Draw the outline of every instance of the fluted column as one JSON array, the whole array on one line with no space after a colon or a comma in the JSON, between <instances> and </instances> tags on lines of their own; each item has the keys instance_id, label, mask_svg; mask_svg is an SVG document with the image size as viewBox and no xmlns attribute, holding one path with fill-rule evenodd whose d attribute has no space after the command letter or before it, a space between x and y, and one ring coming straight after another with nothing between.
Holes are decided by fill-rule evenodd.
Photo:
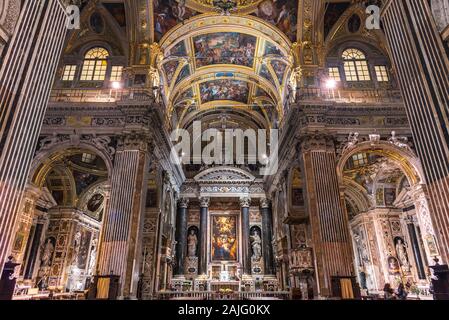
<instances>
[{"instance_id":1,"label":"fluted column","mask_svg":"<svg viewBox=\"0 0 449 320\"><path fill-rule=\"evenodd\" d=\"M187 249L187 215L187 211L189 200L185 198L181 198L178 202L176 224L176 231L175 235L176 245L176 262L175 266L174 271L175 276L183 276L185 272L184 268Z\"/></svg>"},{"instance_id":2,"label":"fluted column","mask_svg":"<svg viewBox=\"0 0 449 320\"><path fill-rule=\"evenodd\" d=\"M23 1L19 19L0 65L0 273L9 254L14 234L14 230L19 214L18 210L27 177L46 109L57 66L64 42L66 31L66 13L59 0L43 0L41 1Z\"/></svg>"},{"instance_id":3,"label":"fluted column","mask_svg":"<svg viewBox=\"0 0 449 320\"><path fill-rule=\"evenodd\" d=\"M142 211L144 207L145 193L147 188L148 156L148 144L144 136L131 135L124 138L124 143L120 145L116 154L111 181L111 192L108 210L105 216L102 234L102 238L100 251L99 268L100 275L115 275L120 276L120 295L128 297L136 294L137 282L135 268L139 267L138 243L140 235L140 230Z\"/></svg>"},{"instance_id":4,"label":"fluted column","mask_svg":"<svg viewBox=\"0 0 449 320\"><path fill-rule=\"evenodd\" d=\"M352 246L349 235L349 223L344 207L337 178L335 148L330 137L313 135L304 138L302 145L302 165L304 169L307 205L308 215L310 219L316 264L317 285L322 296L331 296L331 276L353 276L353 263Z\"/></svg>"},{"instance_id":5,"label":"fluted column","mask_svg":"<svg viewBox=\"0 0 449 320\"><path fill-rule=\"evenodd\" d=\"M427 266L433 265L435 256L439 259L441 258L440 251L436 242L435 232L430 213L428 202L424 189L422 185L415 185L412 190L412 196L414 203L416 214L417 221L419 225L421 234L423 241L424 245L424 249L426 257L425 262Z\"/></svg>"},{"instance_id":6,"label":"fluted column","mask_svg":"<svg viewBox=\"0 0 449 320\"><path fill-rule=\"evenodd\" d=\"M241 242L242 248L242 256L243 272L247 275L251 275L251 250L249 234L250 225L249 216L249 209L251 202L251 198L247 197L240 198L241 214L242 238Z\"/></svg>"},{"instance_id":7,"label":"fluted column","mask_svg":"<svg viewBox=\"0 0 449 320\"><path fill-rule=\"evenodd\" d=\"M202 197L200 200L200 237L199 241L200 245L199 264L199 275L207 274L207 244L208 216L208 212L210 201L210 199L206 197Z\"/></svg>"},{"instance_id":8,"label":"fluted column","mask_svg":"<svg viewBox=\"0 0 449 320\"><path fill-rule=\"evenodd\" d=\"M264 271L265 275L275 275L273 255L272 236L272 213L269 199L263 198L260 202L260 211L262 218L262 239L263 245L264 267Z\"/></svg>"},{"instance_id":9,"label":"fluted column","mask_svg":"<svg viewBox=\"0 0 449 320\"><path fill-rule=\"evenodd\" d=\"M449 263L449 115L449 61L429 6L429 1L417 0L387 0L383 12L383 21L384 29L401 88L409 121L413 132L414 144L422 164L426 180L432 219L440 246L442 259L445 263Z\"/></svg>"}]
</instances>

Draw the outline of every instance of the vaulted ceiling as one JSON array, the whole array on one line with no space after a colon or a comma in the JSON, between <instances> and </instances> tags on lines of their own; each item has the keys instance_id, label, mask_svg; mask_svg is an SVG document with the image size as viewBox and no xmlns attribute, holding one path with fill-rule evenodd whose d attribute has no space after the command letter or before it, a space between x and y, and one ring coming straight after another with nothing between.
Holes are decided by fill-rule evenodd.
<instances>
[{"instance_id":1,"label":"vaulted ceiling","mask_svg":"<svg viewBox=\"0 0 449 320\"><path fill-rule=\"evenodd\" d=\"M265 120L263 127L271 127L273 119L278 119L286 93L292 62L289 50L291 43L287 37L269 25L257 18L232 17L208 15L193 18L187 23L172 29L160 42L163 53L158 64L165 98L175 125L183 127L193 112L201 113L207 110L220 108L222 111L230 107L252 113Z\"/></svg>"},{"instance_id":2,"label":"vaulted ceiling","mask_svg":"<svg viewBox=\"0 0 449 320\"><path fill-rule=\"evenodd\" d=\"M284 106L289 94L289 86L295 61L295 46L305 31L298 27L300 2L295 0L84 0L71 0L84 5L81 30L72 33L65 52L69 54L92 43L107 42L116 55L127 57L130 65L157 65L157 73L168 113L168 125L172 128L189 127L195 119L209 119L208 126L223 128L231 126L268 128L277 126L282 119ZM322 12L312 23L321 25L322 37L336 40L346 24L344 20L365 12L351 0L323 0L321 8ZM370 0L375 3L380 1Z\"/></svg>"}]
</instances>

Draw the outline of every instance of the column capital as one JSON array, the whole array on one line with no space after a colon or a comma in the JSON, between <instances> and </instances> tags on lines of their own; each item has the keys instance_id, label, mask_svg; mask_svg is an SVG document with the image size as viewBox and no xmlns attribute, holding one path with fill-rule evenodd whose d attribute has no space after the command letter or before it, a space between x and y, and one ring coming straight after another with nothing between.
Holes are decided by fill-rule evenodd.
<instances>
[{"instance_id":1,"label":"column capital","mask_svg":"<svg viewBox=\"0 0 449 320\"><path fill-rule=\"evenodd\" d=\"M208 197L200 197L199 199L200 203L200 207L203 208L208 208L210 203L210 198Z\"/></svg>"},{"instance_id":2,"label":"column capital","mask_svg":"<svg viewBox=\"0 0 449 320\"><path fill-rule=\"evenodd\" d=\"M249 197L242 197L238 200L240 200L240 206L244 208L245 207L250 207L251 202L251 198Z\"/></svg>"},{"instance_id":3,"label":"column capital","mask_svg":"<svg viewBox=\"0 0 449 320\"><path fill-rule=\"evenodd\" d=\"M260 201L260 207L263 208L269 208L270 206L270 200L266 198L261 198Z\"/></svg>"},{"instance_id":4,"label":"column capital","mask_svg":"<svg viewBox=\"0 0 449 320\"><path fill-rule=\"evenodd\" d=\"M178 206L181 208L188 208L189 200L188 198L183 198L183 197L179 199L178 202Z\"/></svg>"},{"instance_id":5,"label":"column capital","mask_svg":"<svg viewBox=\"0 0 449 320\"><path fill-rule=\"evenodd\" d=\"M301 146L302 152L315 151L328 151L335 152L335 146L333 137L329 135L319 134L307 134L303 136L302 135L301 139Z\"/></svg>"},{"instance_id":6,"label":"column capital","mask_svg":"<svg viewBox=\"0 0 449 320\"><path fill-rule=\"evenodd\" d=\"M133 150L137 150L147 152L145 151L150 151L151 147L150 139L147 135L140 133L132 133L130 134L126 134L122 136L119 140L118 145L118 151Z\"/></svg>"}]
</instances>

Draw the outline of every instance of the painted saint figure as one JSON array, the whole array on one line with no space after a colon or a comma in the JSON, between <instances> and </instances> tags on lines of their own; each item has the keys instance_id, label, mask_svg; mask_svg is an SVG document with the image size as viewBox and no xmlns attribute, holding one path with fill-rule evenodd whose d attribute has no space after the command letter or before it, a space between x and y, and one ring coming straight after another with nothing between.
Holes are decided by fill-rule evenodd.
<instances>
[{"instance_id":1,"label":"painted saint figure","mask_svg":"<svg viewBox=\"0 0 449 320\"><path fill-rule=\"evenodd\" d=\"M197 248L198 240L195 230L191 229L190 232L190 234L188 236L188 257L196 257L197 255Z\"/></svg>"}]
</instances>

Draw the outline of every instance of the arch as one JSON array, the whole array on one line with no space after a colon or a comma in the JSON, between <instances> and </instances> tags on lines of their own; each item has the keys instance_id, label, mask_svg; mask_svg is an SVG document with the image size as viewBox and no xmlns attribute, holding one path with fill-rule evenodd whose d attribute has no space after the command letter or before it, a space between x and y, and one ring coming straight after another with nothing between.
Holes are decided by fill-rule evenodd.
<instances>
[{"instance_id":1,"label":"arch","mask_svg":"<svg viewBox=\"0 0 449 320\"><path fill-rule=\"evenodd\" d=\"M376 47L381 51L384 56L391 57L386 46L386 39L382 30L370 30L370 32L362 32L365 28L360 28L356 33L351 33L348 28L348 22L354 15L358 15L361 20L362 26L364 25L367 18L367 15L363 7L358 4L354 4L345 11L334 25L328 34L324 42L326 50L325 56L328 56L329 52L343 43L349 41L353 41L362 42L368 44L376 43Z\"/></svg>"},{"instance_id":2,"label":"arch","mask_svg":"<svg viewBox=\"0 0 449 320\"><path fill-rule=\"evenodd\" d=\"M108 180L110 180L113 168L112 158L111 155L104 151L97 148L96 147L84 142L80 142L75 145L69 140L68 141L59 143L54 145L47 149L39 151L33 160L30 169L30 173L27 180L33 182L40 178L36 175L42 176L40 173L42 169L48 170L58 159L67 155L67 152L78 153L84 150L91 152L101 157L105 164L108 172Z\"/></svg>"},{"instance_id":3,"label":"arch","mask_svg":"<svg viewBox=\"0 0 449 320\"><path fill-rule=\"evenodd\" d=\"M84 28L72 30L69 34L67 45L64 52L66 54L71 54L75 51L91 43L103 42L106 33L110 42L114 44L114 50L108 47L108 51L115 56L121 56L119 55L129 56L129 47L126 32L131 33L135 29L128 27L126 31L124 31L111 14L103 5L101 2L97 3L90 1L88 2L81 12L81 24L90 26L90 19L92 14L96 13L100 14L103 19L105 27L103 34L98 34L94 32L90 32L86 33ZM133 9L129 8L135 4L129 4L125 0L125 10L127 21L133 21L129 18L134 16L129 12Z\"/></svg>"},{"instance_id":4,"label":"arch","mask_svg":"<svg viewBox=\"0 0 449 320\"><path fill-rule=\"evenodd\" d=\"M364 212L368 211L371 207L370 199L366 196L366 190L362 187L350 179L344 178L343 183L344 187L345 195L351 199L351 204L355 205L359 212Z\"/></svg>"},{"instance_id":5,"label":"arch","mask_svg":"<svg viewBox=\"0 0 449 320\"><path fill-rule=\"evenodd\" d=\"M106 60L109 56L109 52L107 49L100 46L94 46L86 52L85 53L84 55L85 59L95 59Z\"/></svg>"},{"instance_id":6,"label":"arch","mask_svg":"<svg viewBox=\"0 0 449 320\"><path fill-rule=\"evenodd\" d=\"M425 182L425 180L422 168L419 160L413 152L397 146L392 143L385 141L379 141L375 142L371 141L366 141L356 145L355 147L342 153L337 165L337 174L339 181L343 184L344 180L343 176L344 168L349 158L358 153L374 153L389 159L399 166L406 176L411 186L417 185Z\"/></svg>"},{"instance_id":7,"label":"arch","mask_svg":"<svg viewBox=\"0 0 449 320\"><path fill-rule=\"evenodd\" d=\"M46 168L45 173L39 181L35 181L35 185L40 188L43 188L46 184L50 183L49 180L54 181L57 177L59 181L57 185L58 189L53 191L62 191L62 199L55 199L59 206L74 206L76 202L76 183L71 171L65 166L61 165L57 165ZM47 185L48 189L52 189L52 185ZM51 175L53 173L57 174L57 176ZM52 194L54 197L55 195L53 192ZM68 181L69 185L66 185Z\"/></svg>"},{"instance_id":8,"label":"arch","mask_svg":"<svg viewBox=\"0 0 449 320\"><path fill-rule=\"evenodd\" d=\"M243 107L256 107L266 103L276 108L278 120L282 118L284 102L288 94L287 90L294 58L291 42L285 34L264 20L253 16L224 16L216 14L205 14L191 18L167 32L157 46L153 53L153 66L157 69L164 86L163 97L170 114L183 103L187 101L186 112L192 104L200 110L222 106ZM168 120L174 127L179 126L186 114L185 112ZM200 61L206 58L212 60L205 64Z\"/></svg>"},{"instance_id":9,"label":"arch","mask_svg":"<svg viewBox=\"0 0 449 320\"><path fill-rule=\"evenodd\" d=\"M102 195L103 197L107 197L104 190L109 186L108 182L104 180L100 180L92 185L81 193L78 198L76 205L79 209L87 211L90 211L88 207L88 203L92 196L93 196L98 193ZM100 211L105 208L104 207L105 203L104 204L104 200L100 207L96 211Z\"/></svg>"}]
</instances>

